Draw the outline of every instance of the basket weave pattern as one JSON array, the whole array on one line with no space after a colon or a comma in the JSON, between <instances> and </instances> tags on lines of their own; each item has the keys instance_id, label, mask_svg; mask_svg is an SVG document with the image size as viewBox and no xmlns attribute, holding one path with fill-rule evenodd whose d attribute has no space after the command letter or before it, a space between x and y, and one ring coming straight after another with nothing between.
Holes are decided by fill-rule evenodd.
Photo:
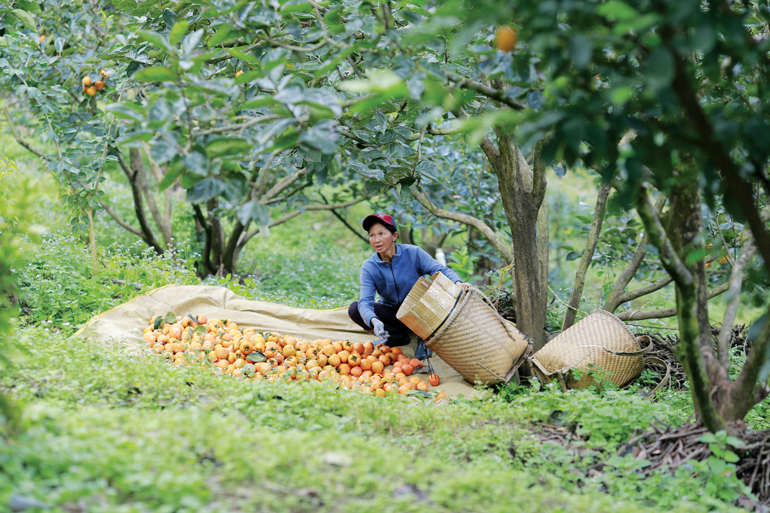
<instances>
[{"instance_id":1,"label":"basket weave pattern","mask_svg":"<svg viewBox=\"0 0 770 513\"><path fill-rule=\"evenodd\" d=\"M461 288L444 276L440 271L432 275L430 283L423 278L419 279L412 288L397 312L397 317L419 337L424 340L428 339L445 321L456 304L458 298L462 292Z\"/></svg>"},{"instance_id":2,"label":"basket weave pattern","mask_svg":"<svg viewBox=\"0 0 770 513\"><path fill-rule=\"evenodd\" d=\"M544 385L556 377L560 379L562 386L570 389L586 388L596 383L590 373L585 371L580 379L576 379L571 370L606 372L606 377L617 386L622 387L640 375L643 369L644 351L641 346L647 337L635 337L622 321L612 314L602 310L597 310L558 335L539 350L530 359L535 373Z\"/></svg>"},{"instance_id":3,"label":"basket weave pattern","mask_svg":"<svg viewBox=\"0 0 770 513\"><path fill-rule=\"evenodd\" d=\"M477 289L471 288L464 296L441 327L425 344L429 348L471 383L480 382L490 385L506 381L514 367L518 367L530 346L530 342L513 324L503 318L487 303L488 299Z\"/></svg>"}]
</instances>

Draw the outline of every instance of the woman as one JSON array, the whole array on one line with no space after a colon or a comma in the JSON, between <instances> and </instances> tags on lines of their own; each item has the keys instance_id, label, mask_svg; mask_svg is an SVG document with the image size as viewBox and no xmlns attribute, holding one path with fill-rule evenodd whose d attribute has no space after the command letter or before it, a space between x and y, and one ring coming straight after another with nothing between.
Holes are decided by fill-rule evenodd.
<instances>
[{"instance_id":1,"label":"woman","mask_svg":"<svg viewBox=\"0 0 770 513\"><path fill-rule=\"evenodd\" d=\"M420 277L440 271L448 278L460 285L463 289L467 289L468 283L463 283L455 272L435 260L425 251L417 246L396 243L398 236L397 227L391 215L377 213L366 217L362 223L364 230L368 231L370 245L376 252L362 264L360 281L361 285L360 300L351 304L349 308L349 317L364 329L372 332L383 342L387 340L390 346L408 345L411 331L400 321L396 318L396 313L413 286ZM419 340L417 358L424 358L426 352L423 343ZM381 302L375 302L375 292L381 296Z\"/></svg>"}]
</instances>

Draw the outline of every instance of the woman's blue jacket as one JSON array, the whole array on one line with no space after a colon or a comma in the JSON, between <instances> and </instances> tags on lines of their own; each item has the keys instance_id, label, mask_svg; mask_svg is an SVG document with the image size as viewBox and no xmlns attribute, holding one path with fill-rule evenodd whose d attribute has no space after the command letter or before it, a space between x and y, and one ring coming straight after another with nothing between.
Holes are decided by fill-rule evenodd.
<instances>
[{"instance_id":1,"label":"woman's blue jacket","mask_svg":"<svg viewBox=\"0 0 770 513\"><path fill-rule=\"evenodd\" d=\"M373 307L375 300L375 292L380 295L382 304L393 307L399 307L419 278L440 271L448 278L454 282L461 282L460 277L452 270L442 265L421 248L417 246L406 244L396 244L396 252L390 264L383 260L376 252L363 263L361 270L360 282L361 286L358 307L360 313L367 325L371 326L371 320L375 315Z\"/></svg>"}]
</instances>

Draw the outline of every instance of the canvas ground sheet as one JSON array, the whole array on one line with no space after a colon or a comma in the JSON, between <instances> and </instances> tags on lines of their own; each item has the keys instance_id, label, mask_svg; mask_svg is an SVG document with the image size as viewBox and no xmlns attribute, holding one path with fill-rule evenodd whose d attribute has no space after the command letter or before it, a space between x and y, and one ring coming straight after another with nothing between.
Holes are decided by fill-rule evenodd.
<instances>
[{"instance_id":1,"label":"canvas ground sheet","mask_svg":"<svg viewBox=\"0 0 770 513\"><path fill-rule=\"evenodd\" d=\"M316 339L347 340L364 343L373 340L373 335L364 331L350 320L346 308L323 310L297 308L270 302L248 300L225 288L213 286L171 286L156 289L109 310L89 320L84 328L73 336L90 336L102 341L115 341L124 345L126 352L135 353L151 350L141 336L151 317L172 312L178 316L204 314L208 319L233 320L241 329L252 328L259 332L268 331L312 341ZM467 399L478 398L488 395L488 391L478 390L438 357L434 355L431 360L434 369L441 378L441 385L428 388L444 391L451 398L463 397ZM406 356L413 357L416 347L416 337L412 336L411 344L402 348Z\"/></svg>"}]
</instances>

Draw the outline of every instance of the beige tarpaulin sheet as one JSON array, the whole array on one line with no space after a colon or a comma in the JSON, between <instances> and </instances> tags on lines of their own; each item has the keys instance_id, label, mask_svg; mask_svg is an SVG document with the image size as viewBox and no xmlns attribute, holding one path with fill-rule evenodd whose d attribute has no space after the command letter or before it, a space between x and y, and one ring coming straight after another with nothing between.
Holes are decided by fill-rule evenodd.
<instances>
[{"instance_id":1,"label":"beige tarpaulin sheet","mask_svg":"<svg viewBox=\"0 0 770 513\"><path fill-rule=\"evenodd\" d=\"M209 319L230 319L242 328L251 327L259 331L271 331L309 340L321 338L362 342L373 340L372 336L350 320L346 309L320 310L296 308L274 303L244 299L226 288L209 286L165 286L138 297L93 318L75 336L94 336L101 341L118 340L125 343L127 352L135 352L149 350L142 337L142 331L148 324L151 317L172 312L177 316L205 314ZM467 399L482 397L488 393L475 388L438 357L433 355L431 362L442 383L437 387L429 387L444 391L449 397L454 398L461 394ZM410 344L402 348L406 356L413 357L416 346L416 336Z\"/></svg>"}]
</instances>

